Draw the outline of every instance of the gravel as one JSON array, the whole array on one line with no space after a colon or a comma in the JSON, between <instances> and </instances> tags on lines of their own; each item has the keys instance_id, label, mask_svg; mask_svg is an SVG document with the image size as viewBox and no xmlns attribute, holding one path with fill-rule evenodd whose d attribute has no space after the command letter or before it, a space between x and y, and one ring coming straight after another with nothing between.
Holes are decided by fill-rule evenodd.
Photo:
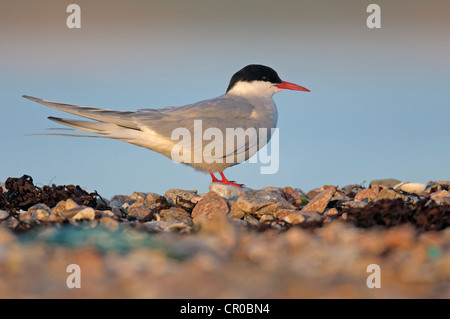
<instances>
[{"instance_id":1,"label":"gravel","mask_svg":"<svg viewBox=\"0 0 450 319\"><path fill-rule=\"evenodd\" d=\"M110 201L102 198L97 192L89 193L78 186L67 185L35 187L31 177L25 175L20 178L7 178L0 196L0 298L30 297L35 298L93 298L97 297L114 298L450 298L450 181L433 181L424 186L394 187L372 182L369 189L356 184L342 187L327 185L305 192L293 185L282 188L268 187L262 190L241 189L227 185L212 185L208 194L199 194L194 190L170 189L163 195L143 192L116 196ZM68 264L78 264L82 270L83 289L67 289L65 284ZM368 267L371 263L379 265L381 270L381 288L367 288ZM389 179L390 185L398 181Z\"/></svg>"}]
</instances>

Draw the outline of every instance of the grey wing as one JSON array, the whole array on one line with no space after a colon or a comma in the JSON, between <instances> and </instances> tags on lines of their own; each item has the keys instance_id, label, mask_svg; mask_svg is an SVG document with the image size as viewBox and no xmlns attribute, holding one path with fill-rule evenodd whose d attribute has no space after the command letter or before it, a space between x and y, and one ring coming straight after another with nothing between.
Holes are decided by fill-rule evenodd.
<instances>
[{"instance_id":1,"label":"grey wing","mask_svg":"<svg viewBox=\"0 0 450 319\"><path fill-rule=\"evenodd\" d=\"M131 116L140 129L148 128L163 136L170 137L173 129L181 126L192 130L194 124L193 120L202 120L203 128L214 127L224 130L228 127L236 127L236 124L248 124L256 107L240 98L222 97L203 101L193 104L177 107L170 107L159 109L159 116L155 116L152 109L147 109L139 110Z\"/></svg>"},{"instance_id":2,"label":"grey wing","mask_svg":"<svg viewBox=\"0 0 450 319\"><path fill-rule=\"evenodd\" d=\"M28 96L24 97L38 103L69 113L91 119L96 121L90 121L67 119L49 117L50 120L72 127L81 132L91 132L99 135L50 134L32 134L35 135L72 136L99 137L103 137L117 139L156 151L164 155L168 156L172 142L165 139L152 132L143 132L133 118L134 114L138 113L148 118L160 119L162 116L158 109L149 109L136 112L124 111L119 111L81 106L51 101Z\"/></svg>"},{"instance_id":3,"label":"grey wing","mask_svg":"<svg viewBox=\"0 0 450 319\"><path fill-rule=\"evenodd\" d=\"M138 125L134 122L132 117L135 112L129 111L120 111L80 106L47 100L29 96L24 95L23 97L38 103L69 113L87 118L101 122L108 123L113 123L122 127L134 129L138 129ZM144 112L149 116L153 115L156 119L161 114L157 109L153 110L148 109Z\"/></svg>"},{"instance_id":4,"label":"grey wing","mask_svg":"<svg viewBox=\"0 0 450 319\"><path fill-rule=\"evenodd\" d=\"M157 119L146 116L145 112L137 112L132 116L143 132L147 129L175 142L177 136L173 136L177 129L187 129L190 133L191 139L185 141L186 143L183 147L191 149L194 154L199 154L201 151L205 160L213 161L218 160L229 160L238 156L247 158L256 153L258 146L257 129L258 123L252 119L252 115L255 110L254 106L243 99L238 97L221 96L217 98L203 101L198 103L179 107L164 109L162 118ZM194 139L196 129L202 132L202 138L209 128L209 133L219 132L213 136L221 135L222 139L222 151L217 153L208 155L203 152L205 146L211 142L207 140L197 144ZM227 132L236 134L236 138L232 137L232 141L226 139ZM235 130L239 127L239 131Z\"/></svg>"},{"instance_id":5,"label":"grey wing","mask_svg":"<svg viewBox=\"0 0 450 319\"><path fill-rule=\"evenodd\" d=\"M160 109L142 109L134 112L128 111L120 111L80 106L41 99L28 96L23 97L36 102L62 111L94 120L98 122L51 118L50 119L61 124L70 126L82 131L93 132L102 136L122 140L140 146L146 147L168 156L172 147L176 142L172 138L172 134L176 128L185 128L193 133L195 120L202 120L203 130L210 128L217 128L225 135L227 128L241 128L245 130L258 125L251 119L255 107L241 98L224 96L194 104L178 107L168 107ZM237 143L223 150L223 155L214 155L214 159L227 157L249 152L249 149L254 149L258 142L253 133L253 135L244 140L237 138ZM194 153L201 151L202 144L192 148Z\"/></svg>"}]
</instances>

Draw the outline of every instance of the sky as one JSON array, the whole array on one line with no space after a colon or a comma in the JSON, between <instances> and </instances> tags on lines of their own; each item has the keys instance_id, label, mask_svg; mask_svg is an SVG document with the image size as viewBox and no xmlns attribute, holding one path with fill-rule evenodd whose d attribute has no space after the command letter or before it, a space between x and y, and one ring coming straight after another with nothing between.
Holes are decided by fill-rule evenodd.
<instances>
[{"instance_id":1,"label":"sky","mask_svg":"<svg viewBox=\"0 0 450 319\"><path fill-rule=\"evenodd\" d=\"M264 64L276 70L282 79L309 88L311 92L284 91L274 95L279 117L280 167L276 174L260 174L260 164L245 163L225 170L227 177L254 189L290 186L306 191L324 185L368 184L372 179L396 178L402 181L425 183L432 180L450 180L450 154L448 121L450 117L450 98L448 92L450 81L450 2L445 0L421 1L412 0L382 1L343 0L279 1L231 1L73 0L0 0L0 182L26 174L32 176L37 186L77 184L91 191L96 190L105 198L137 191L163 194L170 188L193 189L207 193L210 177L187 166L176 164L158 153L119 141L107 139L31 136L26 134L49 133L47 129L61 126L48 120L48 116L76 118L22 98L27 95L79 105L131 111L139 109L188 104L223 94L232 75L247 64ZM73 2L81 7L81 29L68 29L66 7ZM373 2L381 7L381 29L368 29L366 7Z\"/></svg>"}]
</instances>

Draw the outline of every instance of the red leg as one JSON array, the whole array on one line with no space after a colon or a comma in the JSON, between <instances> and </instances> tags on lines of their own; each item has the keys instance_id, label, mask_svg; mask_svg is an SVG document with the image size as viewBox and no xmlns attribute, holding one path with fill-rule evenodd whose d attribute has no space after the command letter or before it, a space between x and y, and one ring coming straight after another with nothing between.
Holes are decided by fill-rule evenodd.
<instances>
[{"instance_id":1,"label":"red leg","mask_svg":"<svg viewBox=\"0 0 450 319\"><path fill-rule=\"evenodd\" d=\"M243 184L238 184L232 181L230 181L224 176L223 172L219 172L222 178L222 180L218 180L214 175L215 174L211 173L210 174L212 178L212 182L216 182L225 184L230 185L236 186L240 188L242 188Z\"/></svg>"},{"instance_id":2,"label":"red leg","mask_svg":"<svg viewBox=\"0 0 450 319\"><path fill-rule=\"evenodd\" d=\"M210 173L210 174L212 178L212 182L222 182L216 178L213 173Z\"/></svg>"},{"instance_id":3,"label":"red leg","mask_svg":"<svg viewBox=\"0 0 450 319\"><path fill-rule=\"evenodd\" d=\"M225 184L236 186L240 188L242 188L243 184L238 184L233 181L229 181L224 175L223 172L219 172L219 174L220 174L222 178L221 182Z\"/></svg>"}]
</instances>

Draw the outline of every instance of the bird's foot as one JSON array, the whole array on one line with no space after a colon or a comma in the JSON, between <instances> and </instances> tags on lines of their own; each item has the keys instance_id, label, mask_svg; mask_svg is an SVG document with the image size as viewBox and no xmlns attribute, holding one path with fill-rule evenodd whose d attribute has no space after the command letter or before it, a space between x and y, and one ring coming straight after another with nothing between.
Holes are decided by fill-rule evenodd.
<instances>
[{"instance_id":1,"label":"bird's foot","mask_svg":"<svg viewBox=\"0 0 450 319\"><path fill-rule=\"evenodd\" d=\"M235 186L241 188L245 185L244 184L240 184L233 182L235 181L221 180L223 181L218 181L224 184Z\"/></svg>"},{"instance_id":2,"label":"bird's foot","mask_svg":"<svg viewBox=\"0 0 450 319\"><path fill-rule=\"evenodd\" d=\"M230 181L224 176L223 172L219 172L222 178L222 180L218 180L214 175L215 174L210 173L210 174L212 178L212 182L216 182L234 186L241 188L245 185L244 184L240 184L233 182L235 181Z\"/></svg>"}]
</instances>

